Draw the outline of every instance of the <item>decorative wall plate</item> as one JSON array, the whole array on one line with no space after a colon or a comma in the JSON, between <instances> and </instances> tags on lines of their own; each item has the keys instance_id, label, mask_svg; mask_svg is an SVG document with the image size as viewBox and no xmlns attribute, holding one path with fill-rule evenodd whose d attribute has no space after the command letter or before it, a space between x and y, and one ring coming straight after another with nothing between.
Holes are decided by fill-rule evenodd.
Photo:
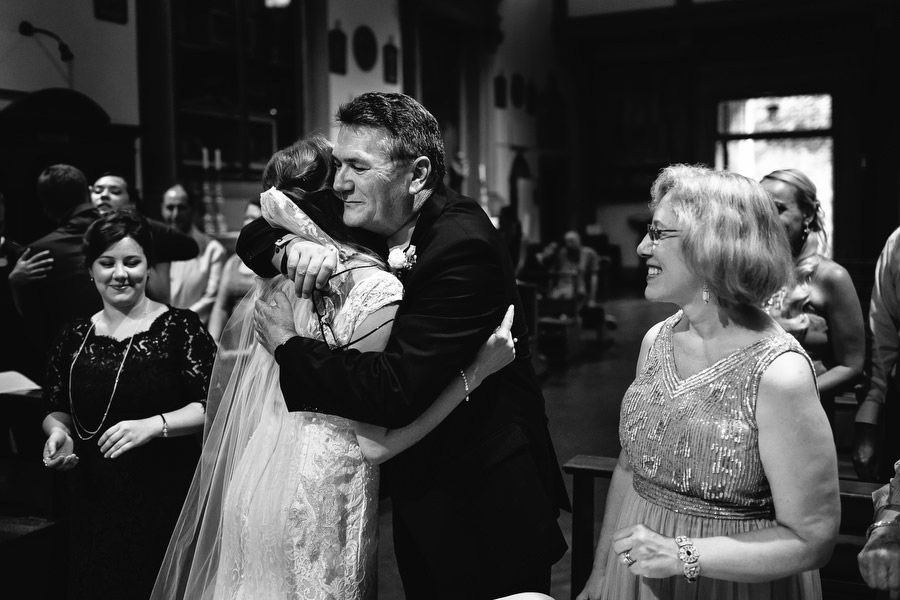
<instances>
[{"instance_id":1,"label":"decorative wall plate","mask_svg":"<svg viewBox=\"0 0 900 600\"><path fill-rule=\"evenodd\" d=\"M376 62L378 49L374 32L368 26L358 26L354 33L352 42L354 58L361 70L368 71L372 69Z\"/></svg>"}]
</instances>

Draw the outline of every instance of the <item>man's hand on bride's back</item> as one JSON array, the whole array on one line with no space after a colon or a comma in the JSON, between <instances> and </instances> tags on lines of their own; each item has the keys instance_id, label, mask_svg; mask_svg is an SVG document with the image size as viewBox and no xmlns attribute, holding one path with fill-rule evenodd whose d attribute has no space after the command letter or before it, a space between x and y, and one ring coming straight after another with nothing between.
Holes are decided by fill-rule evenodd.
<instances>
[{"instance_id":1,"label":"man's hand on bride's back","mask_svg":"<svg viewBox=\"0 0 900 600\"><path fill-rule=\"evenodd\" d=\"M337 249L333 246L324 246L317 243L305 241L294 241L287 246L286 276L294 281L297 297L309 298L314 289L325 289L328 281L337 268L339 258Z\"/></svg>"},{"instance_id":2,"label":"man's hand on bride's back","mask_svg":"<svg viewBox=\"0 0 900 600\"><path fill-rule=\"evenodd\" d=\"M515 350L515 343L517 339L512 336L511 330L514 318L514 306L510 304L500 325L492 334L479 350L473 364L475 374L476 386L484 381L487 377L500 370L514 361L516 355Z\"/></svg>"},{"instance_id":3,"label":"man's hand on bride's back","mask_svg":"<svg viewBox=\"0 0 900 600\"><path fill-rule=\"evenodd\" d=\"M257 299L254 312L254 327L258 342L265 347L270 354L274 354L274 350L280 345L298 334L294 326L293 311L290 301L282 291L275 291L271 297Z\"/></svg>"}]
</instances>

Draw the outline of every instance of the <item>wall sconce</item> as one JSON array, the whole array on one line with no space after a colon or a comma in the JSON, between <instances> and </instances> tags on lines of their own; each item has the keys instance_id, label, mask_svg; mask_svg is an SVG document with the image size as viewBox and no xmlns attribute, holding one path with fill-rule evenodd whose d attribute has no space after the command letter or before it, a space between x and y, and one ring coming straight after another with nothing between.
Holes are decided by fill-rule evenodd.
<instances>
[{"instance_id":1,"label":"wall sconce","mask_svg":"<svg viewBox=\"0 0 900 600\"><path fill-rule=\"evenodd\" d=\"M388 41L383 47L383 74L385 83L394 84L398 83L398 48L394 43L393 36L389 36Z\"/></svg>"},{"instance_id":2,"label":"wall sconce","mask_svg":"<svg viewBox=\"0 0 900 600\"><path fill-rule=\"evenodd\" d=\"M340 20L336 21L334 29L328 32L329 58L329 68L330 72L338 74L346 74L347 70L347 36L341 29Z\"/></svg>"},{"instance_id":3,"label":"wall sconce","mask_svg":"<svg viewBox=\"0 0 900 600\"><path fill-rule=\"evenodd\" d=\"M61 38L56 34L48 30L36 27L27 21L22 21L19 26L19 33L25 36L32 36L36 34L43 34L57 41L60 58L63 62L70 62L74 59L74 55L67 44L63 42Z\"/></svg>"}]
</instances>

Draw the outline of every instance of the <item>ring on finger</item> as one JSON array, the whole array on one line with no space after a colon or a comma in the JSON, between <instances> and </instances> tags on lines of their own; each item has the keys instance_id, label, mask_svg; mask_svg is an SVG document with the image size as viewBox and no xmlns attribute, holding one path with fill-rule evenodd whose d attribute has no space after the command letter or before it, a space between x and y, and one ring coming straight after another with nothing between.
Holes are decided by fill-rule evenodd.
<instances>
[{"instance_id":1,"label":"ring on finger","mask_svg":"<svg viewBox=\"0 0 900 600\"><path fill-rule=\"evenodd\" d=\"M638 562L630 556L630 550L626 550L622 555L622 561L625 565L629 567Z\"/></svg>"}]
</instances>

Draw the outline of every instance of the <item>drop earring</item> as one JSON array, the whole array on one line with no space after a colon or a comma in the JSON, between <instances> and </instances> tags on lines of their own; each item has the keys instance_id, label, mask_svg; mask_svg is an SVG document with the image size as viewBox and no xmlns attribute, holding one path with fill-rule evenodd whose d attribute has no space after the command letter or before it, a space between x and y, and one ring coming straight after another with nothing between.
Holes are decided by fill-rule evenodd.
<instances>
[{"instance_id":1,"label":"drop earring","mask_svg":"<svg viewBox=\"0 0 900 600\"><path fill-rule=\"evenodd\" d=\"M702 294L702 299L704 303L708 304L710 300L710 295L709 288L707 283L703 283Z\"/></svg>"}]
</instances>

